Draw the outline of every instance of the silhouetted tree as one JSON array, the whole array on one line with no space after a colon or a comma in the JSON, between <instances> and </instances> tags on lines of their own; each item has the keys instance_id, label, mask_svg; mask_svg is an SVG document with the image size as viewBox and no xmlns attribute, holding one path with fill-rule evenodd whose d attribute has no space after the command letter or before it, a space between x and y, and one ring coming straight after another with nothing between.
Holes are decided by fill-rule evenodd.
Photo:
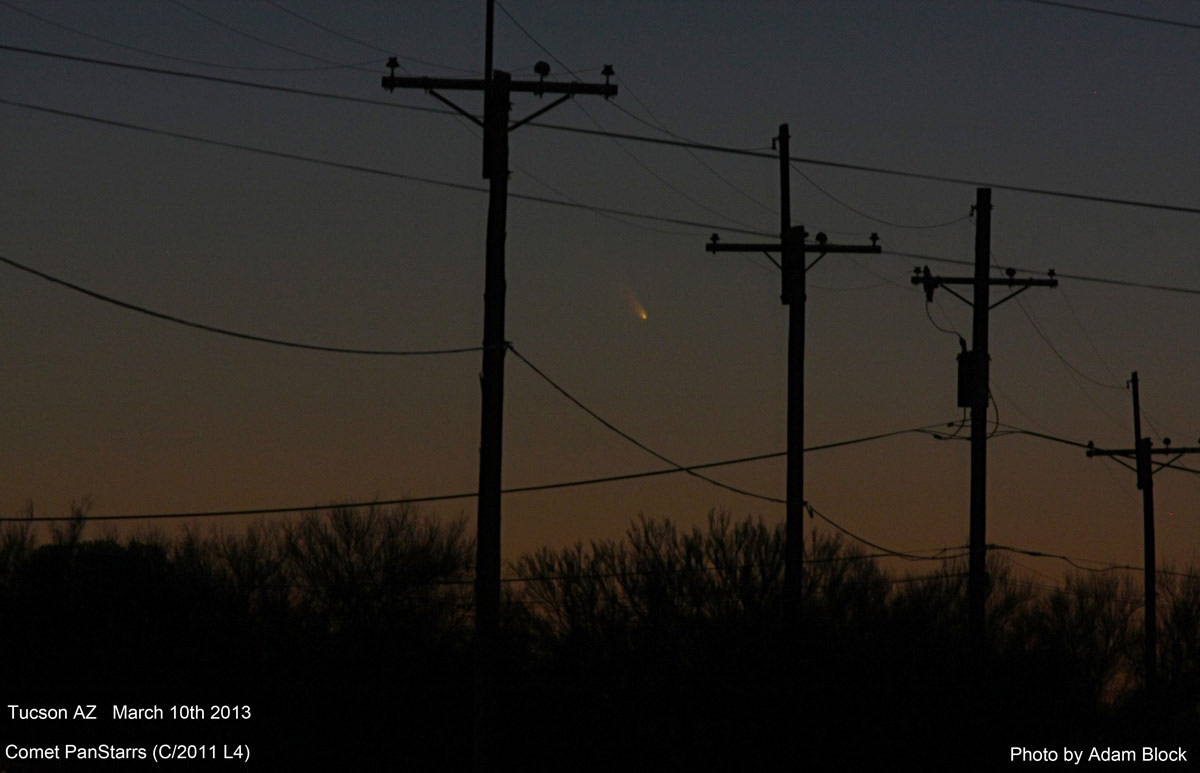
<instances>
[{"instance_id":1,"label":"silhouetted tree","mask_svg":"<svg viewBox=\"0 0 1200 773\"><path fill-rule=\"evenodd\" d=\"M923 769L983 767L984 754L1001 763L1013 743L1166 742L1200 730L1200 583L1193 570L1160 575L1161 697L1150 707L1140 688L1140 591L1135 578L1082 572L1049 589L1015 577L1012 564L994 553L989 557L988 646L979 662L970 657L965 629L966 569L963 558L914 563L903 576L841 536L813 532L806 541L804 616L798 640L782 625L783 527L715 511L696 529L639 515L620 539L535 551L512 563L504 590L502 649L497 665L503 700L502 756L515 769L781 769L790 766L796 733L803 733L803 761L812 768L870 768L921 754ZM85 539L87 500L72 505L72 520L39 536L29 522L0 526L0 680L11 697L86 683L118 700L249 702L262 712L250 727L274 762L292 769L337 766L370 769L462 769L469 758L473 546L461 519L444 522L409 507L343 508L233 531L199 531ZM330 747L329 738L354 738L355 745Z\"/></svg>"}]
</instances>

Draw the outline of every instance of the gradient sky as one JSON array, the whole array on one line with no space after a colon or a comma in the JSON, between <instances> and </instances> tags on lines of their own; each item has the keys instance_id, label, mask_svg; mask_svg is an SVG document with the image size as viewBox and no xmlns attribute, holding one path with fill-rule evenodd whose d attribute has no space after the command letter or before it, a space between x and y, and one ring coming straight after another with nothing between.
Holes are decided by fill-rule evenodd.
<instances>
[{"instance_id":1,"label":"gradient sky","mask_svg":"<svg viewBox=\"0 0 1200 773\"><path fill-rule=\"evenodd\" d=\"M504 5L549 51L589 80L611 62L622 93L612 102L582 97L556 109L546 121L656 135L617 107L700 142L767 150L780 122L790 122L793 155L1187 206L1200 205L1200 31L1021 2L677 2L548 3L505 0ZM471 491L477 483L479 355L385 359L297 351L222 338L130 313L0 266L0 399L7 415L0 450L0 512L14 516L30 498L40 514L64 514L70 501L89 494L95 514L283 506ZM475 346L481 340L485 196L156 137L0 105L6 205L0 209L0 254L101 292L196 321L269 336L351 347L424 348ZM761 257L704 252L710 228L655 224L512 200L508 220L508 338L537 366L617 426L682 464L784 451L786 316L776 271ZM1128 373L1139 370L1148 434L1192 445L1200 433L1197 296L1065 280L1057 290L1034 289L991 315L992 383L1001 422L1107 447L1133 444ZM464 121L439 115L295 96L1 52L0 98L391 171L480 186L480 141ZM929 323L921 291L907 284L914 259L832 256L808 274L807 442L812 445L955 419L955 340ZM269 3L187 0L187 6L252 36L358 69L255 71L188 64L123 50L17 12L18 7L93 36L174 56L248 68L307 68L322 62L264 45L168 2L0 2L0 43L435 108L430 96L381 90L385 55L312 26ZM778 169L773 161L731 156L686 151L525 127L512 135L511 191L777 233ZM1073 448L1019 435L990 442L989 541L1121 563L1141 563L1141 511L1132 473ZM806 498L850 529L897 550L962 545L967 538L968 446L914 435L807 455ZM995 190L992 247L997 263L1200 289L1196 216ZM618 535L638 512L699 524L712 506L780 521L784 510L680 475L505 498L504 554ZM507 366L504 485L518 486L662 468L662 463L596 424L510 355ZM284 8L389 52L466 70L482 69L484 2L279 2ZM931 225L967 215L974 188L804 165L805 174L853 207L892 222ZM973 223L921 230L880 225L847 210L793 175L793 222L854 242L877 230L886 249L972 260ZM1193 560L1200 529L1200 477L1167 470L1156 477L1160 560ZM543 52L498 10L495 65L528 79ZM715 470L714 478L782 497L785 464L778 460ZM1194 3L1090 1L1095 6L1200 24ZM970 309L941 292L932 317L969 335ZM430 509L475 519L472 499ZM1056 577L1061 563L1024 557L1020 563ZM514 118L540 106L535 96L516 97ZM464 74L408 61L412 74ZM964 276L970 268L934 264L937 273ZM482 98L463 93L459 101L477 111Z\"/></svg>"}]
</instances>

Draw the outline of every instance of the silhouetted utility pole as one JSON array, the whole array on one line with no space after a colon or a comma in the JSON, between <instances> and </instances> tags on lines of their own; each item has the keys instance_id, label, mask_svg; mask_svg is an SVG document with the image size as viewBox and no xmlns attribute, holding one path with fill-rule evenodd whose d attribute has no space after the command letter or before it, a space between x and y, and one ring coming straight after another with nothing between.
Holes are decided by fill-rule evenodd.
<instances>
[{"instance_id":1,"label":"silhouetted utility pole","mask_svg":"<svg viewBox=\"0 0 1200 773\"><path fill-rule=\"evenodd\" d=\"M780 242L773 244L722 244L714 233L707 247L708 252L746 252L781 253L782 303L789 307L788 358L786 528L784 602L788 627L794 632L798 629L802 603L803 532L805 503L803 494L804 398L805 273L829 253L881 253L874 233L871 245L844 245L828 244L824 233L817 234L815 244L806 244L807 234L803 226L791 226L789 170L789 136L787 123L781 124L775 143L779 153L780 171ZM804 253L818 253L818 257L807 268L804 263Z\"/></svg>"},{"instance_id":2,"label":"silhouetted utility pole","mask_svg":"<svg viewBox=\"0 0 1200 773\"><path fill-rule=\"evenodd\" d=\"M1170 465L1184 455L1200 453L1200 447L1170 448L1170 438L1163 438L1163 448L1154 449L1150 438L1142 436L1138 376L1134 370L1129 383L1132 390L1134 420L1135 447L1131 449L1098 449L1089 441L1087 457L1125 457L1134 459L1138 487L1143 493L1144 538L1144 586L1145 600L1144 623L1145 630L1144 649L1144 661L1146 676L1146 688L1151 694L1155 691L1157 678L1156 585L1156 560L1153 491L1153 474ZM1159 464L1157 468L1152 468L1152 457L1156 454L1173 456L1167 461Z\"/></svg>"},{"instance_id":3,"label":"silhouetted utility pole","mask_svg":"<svg viewBox=\"0 0 1200 773\"><path fill-rule=\"evenodd\" d=\"M958 358L958 406L971 408L971 432L970 522L968 592L968 628L972 649L977 655L982 653L985 627L985 607L988 591L986 565L986 464L987 414L990 395L989 379L990 359L988 352L989 311L1034 286L1057 287L1053 269L1048 272L1049 279L1016 279L1014 269L1008 269L1006 278L990 278L990 235L991 189L979 187L974 208L976 227L974 276L970 277L942 277L932 275L928 267L916 271L912 283L923 285L927 303L932 301L934 290L940 286L973 308L972 349L963 351ZM990 303L990 288L997 285L1017 289L995 303ZM949 285L969 285L973 286L973 298L969 300L951 289Z\"/></svg>"},{"instance_id":4,"label":"silhouetted utility pole","mask_svg":"<svg viewBox=\"0 0 1200 773\"><path fill-rule=\"evenodd\" d=\"M484 79L435 78L395 76L399 64L395 56L387 62L392 74L382 77L384 89L409 88L422 89L483 129L483 177L490 181L486 240L481 435L477 525L477 550L475 588L474 767L478 772L493 766L494 720L497 703L493 676L498 634L501 568L501 467L504 357L508 345L505 339L505 252L509 133L578 94L615 96L618 88L607 81L614 71L607 64L604 69L605 84L545 82L551 68L543 61L534 66L540 81L513 81L509 73L492 69L494 1L488 0ZM558 99L510 124L511 93L558 94ZM438 92L451 90L484 92L484 116L482 121Z\"/></svg>"}]
</instances>

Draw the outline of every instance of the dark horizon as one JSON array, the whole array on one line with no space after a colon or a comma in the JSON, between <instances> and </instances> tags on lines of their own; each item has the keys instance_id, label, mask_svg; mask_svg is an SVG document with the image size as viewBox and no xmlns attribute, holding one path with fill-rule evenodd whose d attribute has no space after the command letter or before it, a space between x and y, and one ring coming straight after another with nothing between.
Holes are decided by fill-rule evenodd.
<instances>
[{"instance_id":1,"label":"dark horizon","mask_svg":"<svg viewBox=\"0 0 1200 773\"><path fill-rule=\"evenodd\" d=\"M1139 752L1144 747L1187 755L1200 727L1196 620L1200 618L1200 567L1162 577L1161 660L1156 698L1148 700L1141 665L1138 582L1110 573L1074 571L1066 587L1025 582L999 552L992 555L987 649L971 657L965 620L967 567L963 553L894 573L850 539L813 532L807 557L802 630L797 638L783 623L783 527L713 512L703 527L684 530L666 521L634 520L621 540L527 554L509 568L498 648L493 674L502 708L491 721L497 739L488 769L620 769L767 770L802 762L820 771L859 768L917 756L926 770L997 770L1053 750ZM282 770L326 768L444 770L470 767L473 546L464 526L409 507L311 513L291 522L265 522L255 531L131 538L119 542L67 528L41 546L22 538L19 523L0 528L0 610L4 615L5 741L9 770L56 770L55 760L122 767L164 751L155 744L195 745L204 760Z\"/></svg>"}]
</instances>

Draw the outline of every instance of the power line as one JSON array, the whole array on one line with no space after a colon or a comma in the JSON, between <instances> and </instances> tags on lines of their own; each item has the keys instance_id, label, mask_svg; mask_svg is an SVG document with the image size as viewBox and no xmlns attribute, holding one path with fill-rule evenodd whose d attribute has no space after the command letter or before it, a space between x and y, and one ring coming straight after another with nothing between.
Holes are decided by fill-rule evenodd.
<instances>
[{"instance_id":1,"label":"power line","mask_svg":"<svg viewBox=\"0 0 1200 773\"><path fill-rule=\"evenodd\" d=\"M992 550L1011 552L1032 557L1047 558L1063 561L1079 570L1094 573L1104 573L1112 571L1128 571L1145 572L1144 567L1140 566L1099 561L1099 560L1074 557L1062 554L1032 550L997 544L992 544L987 547ZM1200 575L1163 569L1157 569L1156 574L1175 576L1196 579L1200 579ZM1092 567L1081 565L1080 561L1101 565L1097 567Z\"/></svg>"},{"instance_id":2,"label":"power line","mask_svg":"<svg viewBox=\"0 0 1200 773\"><path fill-rule=\"evenodd\" d=\"M960 341L964 340L961 334L956 331L958 330L943 328L933 317L930 310L931 303L927 301L924 305L925 312L928 319L935 328L940 332L954 336ZM941 309L940 303L938 308ZM944 315L946 313L942 310Z\"/></svg>"},{"instance_id":3,"label":"power line","mask_svg":"<svg viewBox=\"0 0 1200 773\"><path fill-rule=\"evenodd\" d=\"M208 82L331 100L443 115L457 115L452 111L438 108L401 104L375 99L349 96L335 93L296 88L203 74L74 55L16 46L0 44L0 51L24 54L132 71Z\"/></svg>"},{"instance_id":4,"label":"power line","mask_svg":"<svg viewBox=\"0 0 1200 773\"><path fill-rule=\"evenodd\" d=\"M1121 385L1102 382L1088 375L1068 361L1065 357L1052 342L1048 335L1037 320L1028 304L1021 298L1017 298L1017 303L1024 315L1038 335L1054 354L1061 363L1071 372L1096 385L1104 388L1124 391L1125 387ZM1077 384L1086 397L1105 415L1112 419L1104 409L1081 386ZM1000 271L1001 268L993 251L991 255L993 267Z\"/></svg>"},{"instance_id":5,"label":"power line","mask_svg":"<svg viewBox=\"0 0 1200 773\"><path fill-rule=\"evenodd\" d=\"M286 7L274 0L262 0L280 11L339 38L359 45L374 51L406 61L451 71L473 74L479 71L446 65L410 56L397 55L390 51L373 45L367 42L340 32Z\"/></svg>"},{"instance_id":6,"label":"power line","mask_svg":"<svg viewBox=\"0 0 1200 773\"><path fill-rule=\"evenodd\" d=\"M673 229L666 229L634 222L619 216L592 210L602 217L629 227L661 234L676 235L686 235L691 236L693 232ZM557 195L563 200L584 207L589 206L552 185L526 169L513 164L512 166L514 171L532 180L537 184ZM472 128L468 124L467 129ZM463 123L467 124L464 118Z\"/></svg>"},{"instance_id":7,"label":"power line","mask_svg":"<svg viewBox=\"0 0 1200 773\"><path fill-rule=\"evenodd\" d=\"M14 268L52 283L112 305L162 320L207 332L250 341L292 348L344 354L390 356L415 356L456 354L479 351L481 346L432 350L394 350L357 348L330 346L273 338L228 329L189 320L154 310L109 296L49 274L1 255L0 262Z\"/></svg>"},{"instance_id":8,"label":"power line","mask_svg":"<svg viewBox=\"0 0 1200 773\"><path fill-rule=\"evenodd\" d=\"M880 277L880 281L868 284L864 284L848 286L841 286L821 284L809 281L805 284L809 288L817 289L825 291L841 293L860 292L868 290L872 290L888 286L899 286L896 282L890 279ZM748 253L746 257L753 257L753 253Z\"/></svg>"},{"instance_id":9,"label":"power line","mask_svg":"<svg viewBox=\"0 0 1200 773\"><path fill-rule=\"evenodd\" d=\"M884 283L892 285L907 292L909 291L909 285L898 280L894 280L875 271L869 268L861 262L851 253L844 253L844 259L847 260L860 270L880 280ZM901 276L901 280L907 277Z\"/></svg>"},{"instance_id":10,"label":"power line","mask_svg":"<svg viewBox=\"0 0 1200 773\"><path fill-rule=\"evenodd\" d=\"M1092 378L1070 363L1054 345L1042 327L1035 318L1031 310L1021 297L1016 299L1018 306L1037 334L1050 349L1059 361L1067 370L1067 374L1078 391L1103 415L1115 426L1123 428L1123 424L1110 413L1083 385L1078 379L1082 378L1094 384L1108 389L1123 390L1124 387L1113 384L1107 384Z\"/></svg>"},{"instance_id":11,"label":"power line","mask_svg":"<svg viewBox=\"0 0 1200 773\"><path fill-rule=\"evenodd\" d=\"M1111 571L1128 570L1142 571L1141 567L1108 563L1086 559L1074 558L1066 555L1019 548L996 544L989 544L988 549L997 551L1010 552L1033 557L1048 558L1064 561L1076 569L1094 573L1102 573ZM1100 568L1081 565L1078 561L1087 561L1091 563L1101 564Z\"/></svg>"},{"instance_id":12,"label":"power line","mask_svg":"<svg viewBox=\"0 0 1200 773\"><path fill-rule=\"evenodd\" d=\"M477 497L477 492L473 492L341 503L263 508L96 516L74 516L0 517L0 522L53 522L107 520L143 520L181 518L196 518L309 512L335 508L356 509L367 507L427 503ZM502 489L502 493L511 495L639 479L756 462L785 457L787 453L781 451L680 467L675 465L664 469ZM884 433L822 444L806 448L806 453L849 446L885 438L922 431L915 429Z\"/></svg>"},{"instance_id":13,"label":"power line","mask_svg":"<svg viewBox=\"0 0 1200 773\"><path fill-rule=\"evenodd\" d=\"M1026 435L1083 449L1088 449L1087 443L1076 441L1037 431L1025 429L1014 425L1006 424L999 425L1006 430L1009 434L1017 434Z\"/></svg>"},{"instance_id":14,"label":"power line","mask_svg":"<svg viewBox=\"0 0 1200 773\"><path fill-rule=\"evenodd\" d=\"M692 204L711 214L724 218L740 226L744 229L753 230L750 224L743 221L724 214L700 201L658 173L614 137L610 137L613 143L627 156L644 171L659 182ZM580 103L574 103L599 129L604 130L603 125L585 108Z\"/></svg>"},{"instance_id":15,"label":"power line","mask_svg":"<svg viewBox=\"0 0 1200 773\"><path fill-rule=\"evenodd\" d=\"M552 52L537 40L504 6L504 5L498 1L494 3L517 28L522 33L557 64L578 80L579 76L567 65Z\"/></svg>"},{"instance_id":16,"label":"power line","mask_svg":"<svg viewBox=\"0 0 1200 773\"><path fill-rule=\"evenodd\" d=\"M992 388L1000 397L1006 400L1017 413L1033 425L1038 424L1038 420L1033 417L1011 398L1011 396L1002 389L998 383L993 383Z\"/></svg>"},{"instance_id":17,"label":"power line","mask_svg":"<svg viewBox=\"0 0 1200 773\"><path fill-rule=\"evenodd\" d=\"M810 185L823 195L851 212L876 223L902 229L919 230L931 230L950 226L968 219L970 214L964 215L947 221L929 224L916 224L902 223L884 219L868 213L850 204L836 196L823 187L797 167L796 163L790 163L790 168Z\"/></svg>"},{"instance_id":18,"label":"power line","mask_svg":"<svg viewBox=\"0 0 1200 773\"><path fill-rule=\"evenodd\" d=\"M910 561L950 560L966 556L967 552L960 552L949 555L942 555L951 550L963 550L959 548L941 548L936 556L920 556L910 553L892 550L865 539L842 526L816 509L809 502L805 502L804 506L811 516L819 517L839 531L854 539L891 557L901 558Z\"/></svg>"},{"instance_id":19,"label":"power line","mask_svg":"<svg viewBox=\"0 0 1200 773\"><path fill-rule=\"evenodd\" d=\"M924 434L939 440L948 438L935 430L935 428L961 428L962 421L954 421L894 431L861 437L847 440L804 447L805 453L844 447L909 434Z\"/></svg>"},{"instance_id":20,"label":"power line","mask_svg":"<svg viewBox=\"0 0 1200 773\"><path fill-rule=\"evenodd\" d=\"M789 160L796 163L975 187L985 187L1022 193L1189 214L1200 214L1200 207L1095 195L1028 186L1023 186L965 178L806 157L790 156ZM220 83L365 104L373 104L445 115L457 115L453 111L434 108L423 108L337 94L274 86L247 81L148 67L1 44L0 50L178 77L193 78ZM542 129L597 136L778 161L774 154L760 151L604 130L533 121L524 125Z\"/></svg>"},{"instance_id":21,"label":"power line","mask_svg":"<svg viewBox=\"0 0 1200 773\"><path fill-rule=\"evenodd\" d=\"M640 99L626 81L618 75L614 75L623 90L627 92L647 114L651 116L653 122L644 119L610 99L609 104L640 124L659 132L679 141L692 146L705 144L680 134L670 129L654 113L644 101ZM730 150L747 153L765 152L763 148L727 148ZM745 194L761 206L778 215L776 208L758 201L758 199Z\"/></svg>"},{"instance_id":22,"label":"power line","mask_svg":"<svg viewBox=\"0 0 1200 773\"><path fill-rule=\"evenodd\" d=\"M1030 323L1034 330L1060 362L1072 372L1080 377L1097 386L1107 389L1125 391L1125 386L1103 382L1088 375L1071 363L1058 349L1053 343L1043 328L1033 315L1027 304L1021 299L1017 299L1018 305L1021 309L1023 314Z\"/></svg>"},{"instance_id":23,"label":"power line","mask_svg":"<svg viewBox=\"0 0 1200 773\"><path fill-rule=\"evenodd\" d=\"M0 103L29 110L130 130L295 161L344 170L473 192L486 193L485 187L389 171L367 166L346 163L188 134L73 112L12 100L0 98ZM671 217L645 214L611 207L603 207L520 193L509 193L509 198L605 214L705 229L719 228L730 232L754 235L768 235L761 231L754 231Z\"/></svg>"},{"instance_id":24,"label":"power line","mask_svg":"<svg viewBox=\"0 0 1200 773\"><path fill-rule=\"evenodd\" d=\"M1110 377L1115 383L1120 380L1116 375L1098 349L1081 320L1069 298L1069 295L1065 288L1060 288L1059 295L1063 300L1092 351L1100 362Z\"/></svg>"},{"instance_id":25,"label":"power line","mask_svg":"<svg viewBox=\"0 0 1200 773\"><path fill-rule=\"evenodd\" d=\"M1194 214L1200 214L1200 207L1162 203L1087 194L1028 186L1023 186L965 178L820 159L810 157L788 156L791 162L869 173L975 187L987 187L1021 193L1079 200L1091 202ZM769 153L703 143L697 143L617 132L592 130L586 128L536 122L530 122L529 126L558 131L613 137L635 141L778 161L777 156Z\"/></svg>"},{"instance_id":26,"label":"power line","mask_svg":"<svg viewBox=\"0 0 1200 773\"><path fill-rule=\"evenodd\" d=\"M94 516L36 516L0 517L0 522L48 522L122 520L143 520L185 518L199 518L310 512L336 508L357 509L368 507L426 503L461 499L476 498L477 491L463 493L327 504L263 508ZM783 457L787 452L776 452L681 467L674 466L663 469L552 483L509 488L502 490L503 494L527 493L631 480L748 463ZM857 440L839 444L828 444L830 448L845 444L864 441Z\"/></svg>"},{"instance_id":27,"label":"power line","mask_svg":"<svg viewBox=\"0 0 1200 773\"><path fill-rule=\"evenodd\" d=\"M742 495L775 503L787 503L784 499L756 493L726 484L688 469L656 451L617 427L585 405L533 364L509 343L508 348L521 362L567 399L605 427L627 441L660 460L711 484Z\"/></svg>"},{"instance_id":28,"label":"power line","mask_svg":"<svg viewBox=\"0 0 1200 773\"><path fill-rule=\"evenodd\" d=\"M617 79L620 85L646 112L653 119L654 123L644 120L615 101L610 100L606 103L642 124L673 137L681 137L667 128L628 85L624 79ZM691 149L683 149L690 157L716 178L747 200L770 213L778 216L778 210L762 201L731 181L706 162Z\"/></svg>"},{"instance_id":29,"label":"power line","mask_svg":"<svg viewBox=\"0 0 1200 773\"><path fill-rule=\"evenodd\" d=\"M41 16L4 0L0 0L0 5L11 10L68 32L124 50L168 60L189 64L231 70L262 72L307 72L332 69L357 68L370 64L372 60L361 62L299 67L261 67L232 65L205 60L182 57L129 45L84 31Z\"/></svg>"},{"instance_id":30,"label":"power line","mask_svg":"<svg viewBox=\"0 0 1200 773\"><path fill-rule=\"evenodd\" d=\"M1103 388L1118 390L1124 390L1123 386L1105 383L1091 377L1071 363L1057 348L1036 318L1032 310L1023 298L1017 297L1016 302L1022 313L1038 335L1065 368L1073 384L1095 408L1111 422L1118 427L1124 426L1103 407L1083 385L1078 379L1081 378ZM993 252L991 254L992 264L998 271L1000 267Z\"/></svg>"},{"instance_id":31,"label":"power line","mask_svg":"<svg viewBox=\"0 0 1200 773\"><path fill-rule=\"evenodd\" d=\"M345 66L340 63L311 54L301 50L278 44L242 30L225 23L216 18L191 7L180 0L168 0L166 1L213 24L228 31L272 48L301 56L308 59L332 65ZM368 72L372 71L359 67L354 68Z\"/></svg>"},{"instance_id":32,"label":"power line","mask_svg":"<svg viewBox=\"0 0 1200 773\"><path fill-rule=\"evenodd\" d=\"M341 39L352 42L369 49L389 56L393 55L391 51L377 47L360 39L346 35L316 21L306 16L287 8L274 0L262 0L267 4L282 12ZM424 64L439 67L435 63L418 60L411 60Z\"/></svg>"},{"instance_id":33,"label":"power line","mask_svg":"<svg viewBox=\"0 0 1200 773\"><path fill-rule=\"evenodd\" d=\"M1200 30L1200 24L1196 24L1162 18L1109 10L1053 0L1022 0L1029 3L1120 18L1190 29Z\"/></svg>"},{"instance_id":34,"label":"power line","mask_svg":"<svg viewBox=\"0 0 1200 773\"><path fill-rule=\"evenodd\" d=\"M509 343L508 350L531 370L565 398L589 415L603 426L652 456L714 486L749 497L778 504L788 504L786 499L757 493L730 485L701 474L683 466L649 447L595 412L538 368ZM836 448L907 434L926 434L941 440L941 435L933 431L934 427L954 426L955 422L943 423L878 434L846 441L835 442L803 449L806 452ZM821 517L839 529L846 531L841 527L822 515ZM878 549L885 549L864 540L859 540Z\"/></svg>"}]
</instances>

